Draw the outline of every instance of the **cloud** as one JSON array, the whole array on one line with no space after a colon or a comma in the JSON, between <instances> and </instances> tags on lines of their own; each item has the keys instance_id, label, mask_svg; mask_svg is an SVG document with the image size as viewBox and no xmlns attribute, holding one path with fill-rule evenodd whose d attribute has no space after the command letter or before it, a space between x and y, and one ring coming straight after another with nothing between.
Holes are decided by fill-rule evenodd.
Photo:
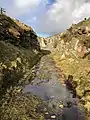
<instances>
[{"instance_id":1,"label":"cloud","mask_svg":"<svg viewBox=\"0 0 90 120\"><path fill-rule=\"evenodd\" d=\"M7 10L7 14L13 17L18 17L25 16L23 15L30 14L28 15L34 14L34 12L37 8L38 10L38 7L42 0L10 0L6 1L8 0L2 0L4 1L0 1L0 6L5 8Z\"/></svg>"},{"instance_id":2,"label":"cloud","mask_svg":"<svg viewBox=\"0 0 90 120\"><path fill-rule=\"evenodd\" d=\"M7 0L2 0L4 1L0 1L0 5L4 7L9 15L18 19L19 19L27 24L28 24L33 27L34 30L38 33L53 34L64 31L66 29L71 26L72 23L76 23L82 20L86 17L86 18L90 17L90 0Z\"/></svg>"},{"instance_id":3,"label":"cloud","mask_svg":"<svg viewBox=\"0 0 90 120\"><path fill-rule=\"evenodd\" d=\"M76 9L72 12L73 22L77 22L76 23L86 17L88 17L86 18L90 17L90 3L87 2L85 3L81 6L79 6L81 7Z\"/></svg>"},{"instance_id":4,"label":"cloud","mask_svg":"<svg viewBox=\"0 0 90 120\"><path fill-rule=\"evenodd\" d=\"M36 24L35 29L36 31L46 33L53 34L63 31L67 28L71 26L72 23L76 23L82 20L86 17L90 17L90 2L87 0L88 1L84 0L56 0L56 1L49 9L45 14L41 14L41 17L40 15L38 19L37 17L37 26Z\"/></svg>"},{"instance_id":5,"label":"cloud","mask_svg":"<svg viewBox=\"0 0 90 120\"><path fill-rule=\"evenodd\" d=\"M34 6L34 8L38 6L40 4L41 0L14 0L15 6L21 9L22 7L23 9L28 7L30 8L33 8Z\"/></svg>"}]
</instances>

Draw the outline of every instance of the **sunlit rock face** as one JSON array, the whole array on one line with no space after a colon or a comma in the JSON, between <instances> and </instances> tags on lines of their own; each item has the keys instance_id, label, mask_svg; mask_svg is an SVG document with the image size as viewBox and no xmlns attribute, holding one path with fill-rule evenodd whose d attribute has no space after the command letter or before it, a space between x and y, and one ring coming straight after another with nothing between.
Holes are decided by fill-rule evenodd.
<instances>
[{"instance_id":1,"label":"sunlit rock face","mask_svg":"<svg viewBox=\"0 0 90 120\"><path fill-rule=\"evenodd\" d=\"M40 40L44 43L40 45L43 47L43 46L45 47L52 48L52 50L53 50L57 49L55 50L60 51L60 54L63 54L65 51L65 56L73 56L82 58L87 55L90 51L90 19L83 21L76 25L73 24L70 28L66 30L66 31L59 34L57 34L53 36L45 38L40 38L43 40Z\"/></svg>"}]
</instances>

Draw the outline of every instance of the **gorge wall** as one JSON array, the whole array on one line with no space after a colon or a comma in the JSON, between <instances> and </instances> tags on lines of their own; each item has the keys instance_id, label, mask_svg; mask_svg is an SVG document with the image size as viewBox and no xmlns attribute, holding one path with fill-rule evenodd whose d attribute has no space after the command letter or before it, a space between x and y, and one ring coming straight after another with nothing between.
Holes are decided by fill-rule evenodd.
<instances>
[{"instance_id":1,"label":"gorge wall","mask_svg":"<svg viewBox=\"0 0 90 120\"><path fill-rule=\"evenodd\" d=\"M74 86L76 87L77 95L79 96L81 103L81 105L85 108L88 113L89 117L90 115L90 18L88 19L83 21L77 24L74 24L68 29L66 31L47 38L41 38L43 42L41 44L42 47L47 48L52 51L52 56L55 62L57 67L61 69L62 73L64 73L66 77L66 78L64 76L64 80L69 76L67 75L73 75L74 78L73 81L71 81ZM61 80L61 82L62 82L64 83L65 82Z\"/></svg>"},{"instance_id":2,"label":"gorge wall","mask_svg":"<svg viewBox=\"0 0 90 120\"><path fill-rule=\"evenodd\" d=\"M32 68L40 59L43 55L43 54L40 48L40 44L35 33L32 29L33 28L29 27L26 25L15 19L10 18L9 16L3 15L0 14L0 120L17 120L15 119L21 120L40 119L42 118L43 120L43 116L42 113L35 112L36 109L38 104L40 105L42 103L40 99L32 95L24 94L21 93L25 84L29 84L31 80L34 76L34 69Z\"/></svg>"}]
</instances>

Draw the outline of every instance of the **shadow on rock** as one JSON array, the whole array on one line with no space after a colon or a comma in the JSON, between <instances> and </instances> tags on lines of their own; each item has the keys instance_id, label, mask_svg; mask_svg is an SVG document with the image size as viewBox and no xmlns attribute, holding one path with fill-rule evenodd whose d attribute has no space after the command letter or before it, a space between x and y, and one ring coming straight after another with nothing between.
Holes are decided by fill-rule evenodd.
<instances>
[{"instance_id":1,"label":"shadow on rock","mask_svg":"<svg viewBox=\"0 0 90 120\"><path fill-rule=\"evenodd\" d=\"M42 49L41 51L43 55L47 55L51 53L52 52L48 50L44 50Z\"/></svg>"},{"instance_id":2,"label":"shadow on rock","mask_svg":"<svg viewBox=\"0 0 90 120\"><path fill-rule=\"evenodd\" d=\"M69 75L67 80L65 80L65 84L67 89L72 93L74 99L75 97L76 99L77 95L76 90L77 84L74 80L73 82L73 76L71 75Z\"/></svg>"}]
</instances>

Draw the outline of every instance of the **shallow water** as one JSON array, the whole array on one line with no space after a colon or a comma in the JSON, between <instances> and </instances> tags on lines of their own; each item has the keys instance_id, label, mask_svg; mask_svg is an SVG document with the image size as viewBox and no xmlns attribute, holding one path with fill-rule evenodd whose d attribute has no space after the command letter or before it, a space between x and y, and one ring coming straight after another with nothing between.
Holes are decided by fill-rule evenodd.
<instances>
[{"instance_id":1,"label":"shallow water","mask_svg":"<svg viewBox=\"0 0 90 120\"><path fill-rule=\"evenodd\" d=\"M75 109L79 110L76 112L80 114L79 117L84 115L83 109L74 104L80 102L77 100L79 99L73 98L72 99L72 94L67 90L65 86L63 86L60 82L60 71L56 68L54 63L53 62L52 57L51 59L48 55L43 57L42 57L41 61L34 67L36 67L35 71L36 75L35 79L31 82L31 84L25 86L24 91L22 91L26 93L28 92L33 93L33 94L38 96L42 98L47 106L49 106L47 107L51 109L46 112L44 112L45 118L45 120L62 120L62 111L64 112L67 110L63 111L64 110L63 106L66 106L67 101L72 101L70 102L75 103L72 105L77 107L76 108L73 108L73 112L74 110ZM68 110L67 114L69 119L70 120L71 118L71 114L72 110ZM77 118L80 120L83 118ZM55 118L50 118L53 117ZM83 120L85 120L84 118ZM43 108L44 110L44 107ZM73 113L74 115L74 112Z\"/></svg>"},{"instance_id":2,"label":"shallow water","mask_svg":"<svg viewBox=\"0 0 90 120\"><path fill-rule=\"evenodd\" d=\"M50 105L52 103L53 105L53 103L57 105L55 106L59 106L60 101L62 101L65 105L68 100L72 101L76 101L76 99L73 99L72 96L68 90L61 84L60 83L59 71L57 71L57 69L54 64L52 58L51 59L48 55L43 57L42 57L41 61L36 65L36 72L35 70L36 75L35 79L32 81L30 85L26 85L24 89L24 91L25 93L30 92L40 97L46 101L50 101Z\"/></svg>"}]
</instances>

